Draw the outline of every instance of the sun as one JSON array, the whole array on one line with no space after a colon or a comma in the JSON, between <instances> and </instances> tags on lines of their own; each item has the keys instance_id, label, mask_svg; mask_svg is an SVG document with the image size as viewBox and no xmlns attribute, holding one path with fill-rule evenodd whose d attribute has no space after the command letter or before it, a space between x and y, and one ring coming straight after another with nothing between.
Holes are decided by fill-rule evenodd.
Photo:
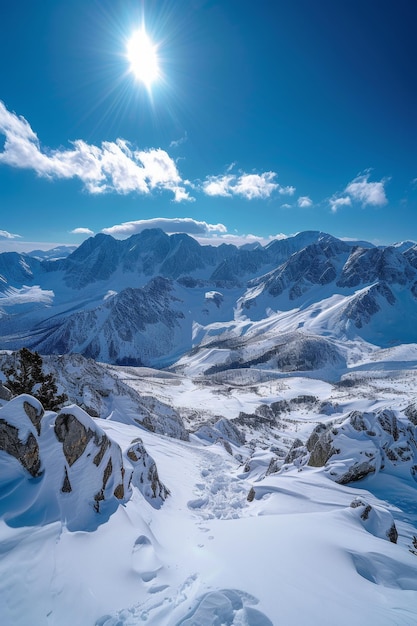
<instances>
[{"instance_id":1,"label":"sun","mask_svg":"<svg viewBox=\"0 0 417 626\"><path fill-rule=\"evenodd\" d=\"M154 82L160 77L160 73L157 50L157 47L150 38L143 26L141 29L133 33L127 43L127 58L130 64L130 70L137 80L141 82L149 89Z\"/></svg>"}]
</instances>

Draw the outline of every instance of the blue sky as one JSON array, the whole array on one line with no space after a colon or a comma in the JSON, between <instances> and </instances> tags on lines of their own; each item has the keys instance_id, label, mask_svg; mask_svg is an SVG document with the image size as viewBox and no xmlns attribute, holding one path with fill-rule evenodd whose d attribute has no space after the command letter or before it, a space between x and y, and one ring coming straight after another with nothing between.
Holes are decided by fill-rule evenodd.
<instances>
[{"instance_id":1,"label":"blue sky","mask_svg":"<svg viewBox=\"0 0 417 626\"><path fill-rule=\"evenodd\" d=\"M168 232L187 231L204 241L211 238L238 243L311 229L325 231L337 236L389 243L406 239L417 240L417 39L415 35L417 3L412 0L258 0L168 0L136 2L128 0L16 0L12 3L0 0L0 250L33 248L32 244L79 243L91 233L106 232L122 238L149 226L160 226ZM157 49L160 77L150 87L135 79L125 52L130 36L144 24Z\"/></svg>"}]
</instances>

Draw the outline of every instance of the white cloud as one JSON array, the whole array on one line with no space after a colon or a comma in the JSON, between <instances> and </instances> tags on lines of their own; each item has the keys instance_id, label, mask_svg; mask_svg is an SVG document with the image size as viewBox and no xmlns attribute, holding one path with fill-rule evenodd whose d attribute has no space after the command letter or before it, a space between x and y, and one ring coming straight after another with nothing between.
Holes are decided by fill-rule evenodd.
<instances>
[{"instance_id":1,"label":"white cloud","mask_svg":"<svg viewBox=\"0 0 417 626\"><path fill-rule=\"evenodd\" d=\"M239 177L235 186L234 187L234 193L242 196L248 199L260 198L264 199L270 197L273 191L279 187L279 185L273 181L276 176L275 172L266 172L260 175L256 174L246 174Z\"/></svg>"},{"instance_id":2,"label":"white cloud","mask_svg":"<svg viewBox=\"0 0 417 626\"><path fill-rule=\"evenodd\" d=\"M209 196L231 197L235 196L247 199L267 199L276 191L283 195L293 195L296 191L294 186L282 186L276 182L277 173L269 171L258 174L254 173L231 173L236 163L231 163L224 175L207 177L203 183L193 184L181 176L176 163L166 151L160 148L153 148L146 150L138 150L125 140L120 138L113 142L104 141L98 146L89 144L80 139L73 141L68 149L50 149L42 147L38 138L26 119L11 112L0 101L0 134L5 136L4 148L0 155L0 163L18 168L31 169L39 176L51 179L65 179L78 178L82 183L86 191L91 194L102 194L111 192L121 194L137 193L147 195L160 191L167 191L171 193L175 202L192 201L189 189L197 189ZM171 147L175 147L187 139L186 133L183 138L171 143Z\"/></svg>"},{"instance_id":3,"label":"white cloud","mask_svg":"<svg viewBox=\"0 0 417 626\"><path fill-rule=\"evenodd\" d=\"M293 186L287 186L283 187L280 187L279 189L279 193L282 195L289 195L291 196L295 194L296 188Z\"/></svg>"},{"instance_id":4,"label":"white cloud","mask_svg":"<svg viewBox=\"0 0 417 626\"><path fill-rule=\"evenodd\" d=\"M134 192L142 194L149 194L155 190L166 190L171 192L177 202L191 199L175 163L168 153L160 148L143 151L132 150L129 144L125 140L119 139L114 142L104 142L99 146L90 145L81 140L72 141L72 148L67 150L43 150L37 137L26 120L12 113L0 101L0 133L5 135L4 149L0 154L0 162L15 167L34 170L39 176L50 178L79 178L88 192L94 194L113 192L124 194Z\"/></svg>"},{"instance_id":5,"label":"white cloud","mask_svg":"<svg viewBox=\"0 0 417 626\"><path fill-rule=\"evenodd\" d=\"M362 207L371 206L377 207L386 205L388 202L385 191L385 185L388 179L384 179L375 182L369 181L370 174L370 170L359 175L348 184L342 194L335 194L329 201L331 210L334 214L342 207L347 206L351 206L353 202L361 203Z\"/></svg>"},{"instance_id":6,"label":"white cloud","mask_svg":"<svg viewBox=\"0 0 417 626\"><path fill-rule=\"evenodd\" d=\"M387 182L386 179L376 182L369 182L370 172L365 172L367 173L358 176L350 183L346 187L345 192L354 200L362 203L362 206L384 206L388 201L385 192L384 184Z\"/></svg>"},{"instance_id":7,"label":"white cloud","mask_svg":"<svg viewBox=\"0 0 417 626\"><path fill-rule=\"evenodd\" d=\"M221 224L210 224L204 221L198 221L191 218L161 218L156 218L126 222L103 229L102 232L117 237L124 238L140 232L148 228L159 228L168 233L176 233L181 232L193 235L208 235L211 233L226 233L227 229L225 225Z\"/></svg>"},{"instance_id":8,"label":"white cloud","mask_svg":"<svg viewBox=\"0 0 417 626\"><path fill-rule=\"evenodd\" d=\"M0 239L9 240L19 238L21 238L21 235L10 233L9 232L4 230L0 230Z\"/></svg>"},{"instance_id":9,"label":"white cloud","mask_svg":"<svg viewBox=\"0 0 417 626\"><path fill-rule=\"evenodd\" d=\"M233 183L236 178L234 175L225 175L221 176L211 176L207 178L202 187L205 194L211 196L221 196L226 197L232 195Z\"/></svg>"},{"instance_id":10,"label":"white cloud","mask_svg":"<svg viewBox=\"0 0 417 626\"><path fill-rule=\"evenodd\" d=\"M297 201L298 206L301 208L308 208L312 206L313 205L313 201L307 196L300 196Z\"/></svg>"},{"instance_id":11,"label":"white cloud","mask_svg":"<svg viewBox=\"0 0 417 626\"><path fill-rule=\"evenodd\" d=\"M83 235L87 235L91 236L94 235L94 231L90 230L89 228L79 227L70 231L70 234L74 234L76 235L80 234Z\"/></svg>"},{"instance_id":12,"label":"white cloud","mask_svg":"<svg viewBox=\"0 0 417 626\"><path fill-rule=\"evenodd\" d=\"M202 189L205 195L226 197L237 196L243 197L249 200L254 199L265 199L270 197L274 191L284 189L284 193L293 193L291 187L284 188L274 181L277 173L270 171L259 174L250 174L244 173L238 176L230 173L223 175L207 177L202 185Z\"/></svg>"},{"instance_id":13,"label":"white cloud","mask_svg":"<svg viewBox=\"0 0 417 626\"><path fill-rule=\"evenodd\" d=\"M330 200L331 212L336 213L339 208L343 206L351 206L351 198L348 196L344 196L342 197L331 198Z\"/></svg>"}]
</instances>

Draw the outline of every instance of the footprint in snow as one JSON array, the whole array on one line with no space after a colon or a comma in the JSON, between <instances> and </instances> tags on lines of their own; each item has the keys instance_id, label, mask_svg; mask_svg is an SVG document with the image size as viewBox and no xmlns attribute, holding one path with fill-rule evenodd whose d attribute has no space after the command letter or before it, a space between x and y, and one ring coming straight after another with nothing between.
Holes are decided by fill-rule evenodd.
<instances>
[{"instance_id":1,"label":"footprint in snow","mask_svg":"<svg viewBox=\"0 0 417 626\"><path fill-rule=\"evenodd\" d=\"M141 577L144 582L149 582L155 578L162 565L156 554L153 546L149 538L144 535L142 535L137 538L133 547L132 556L132 566L135 572Z\"/></svg>"}]
</instances>

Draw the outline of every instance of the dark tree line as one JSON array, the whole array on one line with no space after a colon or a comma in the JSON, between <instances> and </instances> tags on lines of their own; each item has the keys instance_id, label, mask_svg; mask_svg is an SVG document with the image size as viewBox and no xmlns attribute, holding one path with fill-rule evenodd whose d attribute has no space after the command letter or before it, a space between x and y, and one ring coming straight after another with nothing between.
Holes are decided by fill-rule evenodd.
<instances>
[{"instance_id":1,"label":"dark tree line","mask_svg":"<svg viewBox=\"0 0 417 626\"><path fill-rule=\"evenodd\" d=\"M22 394L29 394L38 399L46 410L58 411L67 400L66 394L58 394L56 379L52 373L46 374L42 370L43 362L41 356L36 352L32 352L26 348L22 348L16 354L16 360L13 366L7 367L3 370L6 378L4 385L9 389L14 396Z\"/></svg>"}]
</instances>

